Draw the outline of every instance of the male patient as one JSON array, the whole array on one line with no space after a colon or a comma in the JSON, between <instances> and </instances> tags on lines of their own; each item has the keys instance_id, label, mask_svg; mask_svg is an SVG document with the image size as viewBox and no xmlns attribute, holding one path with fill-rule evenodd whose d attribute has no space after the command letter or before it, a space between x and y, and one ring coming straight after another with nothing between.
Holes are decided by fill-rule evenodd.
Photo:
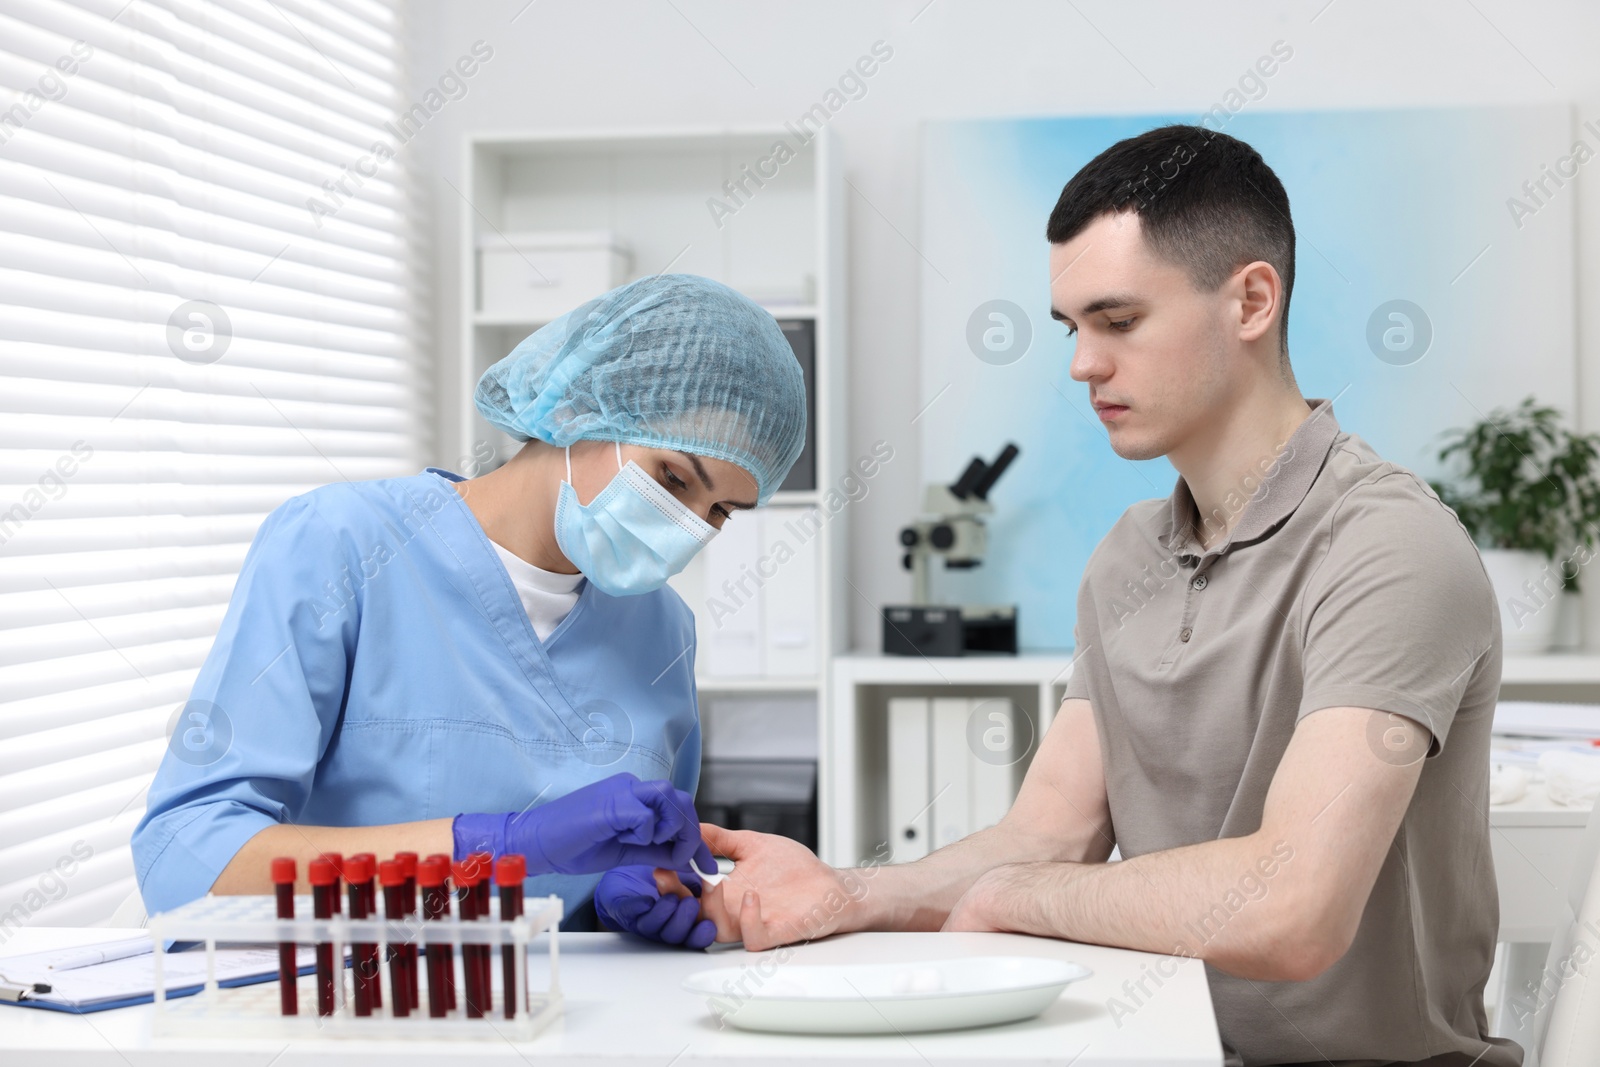
<instances>
[{"instance_id":1,"label":"male patient","mask_svg":"<svg viewBox=\"0 0 1600 1067\"><path fill-rule=\"evenodd\" d=\"M1522 1062L1518 1045L1487 1037L1482 995L1496 940L1498 906L1486 823L1489 731L1500 678L1501 636L1494 594L1468 534L1422 480L1339 427L1329 401L1302 399L1291 370L1286 337L1296 244L1287 195L1275 174L1247 143L1197 126L1168 126L1113 145L1071 178L1048 221L1052 314L1077 340L1069 372L1084 384L1116 454L1134 460L1166 455L1181 475L1170 498L1133 505L1091 556L1078 595L1076 664L1061 706L1004 821L916 862L866 872L836 871L790 840L706 826L706 840L738 867L701 902L725 941L741 937L750 950L860 929L1011 931L1204 959L1223 1040L1243 1064L1416 1062L1503 1067Z\"/></svg>"}]
</instances>

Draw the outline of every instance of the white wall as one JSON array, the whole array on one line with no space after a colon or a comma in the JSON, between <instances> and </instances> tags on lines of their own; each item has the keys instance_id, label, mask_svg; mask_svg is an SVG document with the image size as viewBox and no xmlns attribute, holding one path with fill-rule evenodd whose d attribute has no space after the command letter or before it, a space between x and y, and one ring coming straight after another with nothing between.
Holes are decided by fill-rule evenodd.
<instances>
[{"instance_id":1,"label":"white wall","mask_svg":"<svg viewBox=\"0 0 1600 1067\"><path fill-rule=\"evenodd\" d=\"M705 126L783 122L810 108L879 39L894 55L831 122L843 146L849 192L849 452L860 455L881 437L893 443L898 457L852 512L851 578L867 599L854 603L854 645L877 642L875 604L906 599L910 582L899 568L895 532L919 504L916 417L918 410L918 128L924 118L1171 111L1201 115L1279 38L1293 41L1294 63L1271 81L1261 109L1388 107L1571 100L1582 118L1600 119L1600 6L1587 3L1320 1L1290 4L1007 0L836 0L778 3L725 0L493 0L411 0L411 70L416 99L480 39L495 53L404 149L432 203L440 443L456 441L460 199L463 133L476 129L575 131L592 128ZM1581 198L1579 209L1579 378L1573 395L1584 428L1600 426L1600 169L1593 161L1564 192ZM1600 582L1589 580L1589 645L1600 646ZM1528 160L1530 177L1544 160Z\"/></svg>"}]
</instances>

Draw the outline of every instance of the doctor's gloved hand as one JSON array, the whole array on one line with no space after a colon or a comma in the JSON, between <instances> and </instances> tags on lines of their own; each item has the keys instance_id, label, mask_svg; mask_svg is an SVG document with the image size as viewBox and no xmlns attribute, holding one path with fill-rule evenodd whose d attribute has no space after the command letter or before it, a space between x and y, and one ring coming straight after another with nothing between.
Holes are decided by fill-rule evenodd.
<instances>
[{"instance_id":1,"label":"doctor's gloved hand","mask_svg":"<svg viewBox=\"0 0 1600 1067\"><path fill-rule=\"evenodd\" d=\"M594 894L596 913L605 926L651 940L698 950L706 948L716 937L716 926L711 920L700 918L700 901L695 892L701 888L701 880L690 872L660 872L650 867L633 866L611 869L601 877ZM672 873L691 895L679 895L679 887L670 885Z\"/></svg>"},{"instance_id":2,"label":"doctor's gloved hand","mask_svg":"<svg viewBox=\"0 0 1600 1067\"><path fill-rule=\"evenodd\" d=\"M691 797L666 781L643 781L626 772L582 787L537 807L514 813L456 815L453 824L454 856L462 861L472 852L487 851L496 857L508 853L525 855L529 875L545 873L576 874L603 872L615 867L637 865L687 870L692 857L702 870L714 870L712 853L701 837L699 821Z\"/></svg>"}]
</instances>

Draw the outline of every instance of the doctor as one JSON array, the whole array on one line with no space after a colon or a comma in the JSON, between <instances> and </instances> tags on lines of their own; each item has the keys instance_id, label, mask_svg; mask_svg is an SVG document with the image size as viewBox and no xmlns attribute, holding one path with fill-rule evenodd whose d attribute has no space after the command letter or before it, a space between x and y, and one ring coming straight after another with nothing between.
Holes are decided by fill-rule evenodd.
<instances>
[{"instance_id":1,"label":"doctor","mask_svg":"<svg viewBox=\"0 0 1600 1067\"><path fill-rule=\"evenodd\" d=\"M178 720L131 845L147 911L166 910L207 893L268 893L270 858L331 852L522 853L529 859L529 893L561 895L569 928L589 925L588 904L601 871L629 865L610 890L609 924L661 939L688 940L696 902L658 896L649 868L713 867L691 801L700 765L692 612L666 584L735 512L767 501L797 458L805 435L801 370L773 317L730 288L694 275L663 275L627 284L536 331L482 377L474 400L488 421L527 444L504 467L472 480L434 467L412 477L328 485L287 501L267 517L249 550L220 630Z\"/></svg>"}]
</instances>

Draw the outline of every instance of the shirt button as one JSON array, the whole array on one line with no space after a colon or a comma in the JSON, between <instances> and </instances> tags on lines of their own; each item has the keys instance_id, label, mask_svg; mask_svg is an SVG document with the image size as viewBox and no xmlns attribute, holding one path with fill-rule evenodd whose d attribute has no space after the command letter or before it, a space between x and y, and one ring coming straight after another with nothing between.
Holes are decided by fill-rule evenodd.
<instances>
[{"instance_id":1,"label":"shirt button","mask_svg":"<svg viewBox=\"0 0 1600 1067\"><path fill-rule=\"evenodd\" d=\"M1206 575L1200 574L1193 580L1192 585L1195 590L1203 590L1208 585L1208 580Z\"/></svg>"},{"instance_id":2,"label":"shirt button","mask_svg":"<svg viewBox=\"0 0 1600 1067\"><path fill-rule=\"evenodd\" d=\"M1180 632L1179 637L1181 642L1187 643L1190 639L1192 634L1192 629L1188 627L1184 627Z\"/></svg>"}]
</instances>

